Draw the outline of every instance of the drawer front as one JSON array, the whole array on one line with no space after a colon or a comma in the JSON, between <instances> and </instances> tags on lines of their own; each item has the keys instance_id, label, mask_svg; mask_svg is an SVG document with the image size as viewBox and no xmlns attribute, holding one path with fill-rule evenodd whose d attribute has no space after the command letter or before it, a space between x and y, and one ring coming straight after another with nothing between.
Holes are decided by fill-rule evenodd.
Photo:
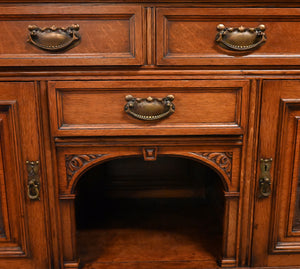
<instances>
[{"instance_id":1,"label":"drawer front","mask_svg":"<svg viewBox=\"0 0 300 269\"><path fill-rule=\"evenodd\" d=\"M80 81L67 81L49 82L49 101L52 131L54 136L101 135L159 135L214 134L242 134L246 118L249 94L249 81L207 81L200 81ZM174 95L174 100L170 101L173 105L174 112L162 118L153 120L136 118L124 107L131 102L124 98L129 95L141 99L140 103L145 106L136 114L147 115L148 104L155 106L156 98L165 98L170 95ZM166 110L168 114L169 108L167 105L162 113L159 108L154 114L163 115Z\"/></svg>"},{"instance_id":2,"label":"drawer front","mask_svg":"<svg viewBox=\"0 0 300 269\"><path fill-rule=\"evenodd\" d=\"M139 6L116 6L91 4L89 5L54 5L41 6L35 5L22 7L18 6L13 7L7 6L0 8L0 37L1 41L0 46L0 66L16 65L18 66L35 65L42 66L67 65L71 66L86 65L142 65L144 60L142 45L143 41L142 31L143 23L142 8ZM35 44L29 43L30 36L29 25L35 25L39 27L32 38ZM68 34L67 30L63 31L59 28L67 28L78 23L80 29ZM51 49L62 48L59 50L48 50ZM49 27L54 29L44 29Z\"/></svg>"},{"instance_id":3,"label":"drawer front","mask_svg":"<svg viewBox=\"0 0 300 269\"><path fill-rule=\"evenodd\" d=\"M257 65L300 65L300 30L299 26L300 16L300 9L262 8L157 8L157 65L164 65ZM222 24L227 28L235 28L234 34L226 32L222 34L222 39L215 41L218 32L217 25ZM244 29L257 28L260 25L264 25L265 29L254 36ZM239 50L247 48L230 48L223 43L231 45L236 44L242 45L249 44L250 50ZM261 39L266 37L266 41ZM243 30L240 26L244 26Z\"/></svg>"}]
</instances>

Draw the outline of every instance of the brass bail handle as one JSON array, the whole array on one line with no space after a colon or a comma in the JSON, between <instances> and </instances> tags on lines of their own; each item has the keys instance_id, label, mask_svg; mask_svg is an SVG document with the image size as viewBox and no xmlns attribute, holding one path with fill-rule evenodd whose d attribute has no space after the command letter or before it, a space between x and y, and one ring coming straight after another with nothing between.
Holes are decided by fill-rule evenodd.
<instances>
[{"instance_id":1,"label":"brass bail handle","mask_svg":"<svg viewBox=\"0 0 300 269\"><path fill-rule=\"evenodd\" d=\"M266 26L262 24L257 26L256 28L250 28L242 26L238 27L227 27L223 24L219 24L217 27L218 32L216 36L215 40L218 44L220 46L226 49L236 51L250 51L256 49L260 46L266 42L267 38L265 32Z\"/></svg>"},{"instance_id":2,"label":"brass bail handle","mask_svg":"<svg viewBox=\"0 0 300 269\"><path fill-rule=\"evenodd\" d=\"M259 193L261 198L270 196L272 191L271 186L272 182L271 179L271 175L270 171L272 162L273 161L272 158L268 158L270 159L261 159L260 162L260 168L259 187Z\"/></svg>"},{"instance_id":3,"label":"brass bail handle","mask_svg":"<svg viewBox=\"0 0 300 269\"><path fill-rule=\"evenodd\" d=\"M175 112L175 106L172 101L176 98L172 95L169 95L163 98L155 98L150 96L146 98L136 98L131 95L127 95L125 98L127 102L123 110L128 114L137 119L145 121L151 121L160 120L168 117Z\"/></svg>"},{"instance_id":4,"label":"brass bail handle","mask_svg":"<svg viewBox=\"0 0 300 269\"><path fill-rule=\"evenodd\" d=\"M26 161L27 172L28 174L27 190L27 194L30 200L40 200L40 188L39 169L39 161Z\"/></svg>"},{"instance_id":5,"label":"brass bail handle","mask_svg":"<svg viewBox=\"0 0 300 269\"><path fill-rule=\"evenodd\" d=\"M29 33L28 38L28 42L41 49L54 52L58 51L62 51L73 47L77 44L81 37L78 32L80 28L78 24L74 24L68 27L57 27L53 25L49 27L44 27L42 28L35 25L29 25L28 27Z\"/></svg>"}]
</instances>

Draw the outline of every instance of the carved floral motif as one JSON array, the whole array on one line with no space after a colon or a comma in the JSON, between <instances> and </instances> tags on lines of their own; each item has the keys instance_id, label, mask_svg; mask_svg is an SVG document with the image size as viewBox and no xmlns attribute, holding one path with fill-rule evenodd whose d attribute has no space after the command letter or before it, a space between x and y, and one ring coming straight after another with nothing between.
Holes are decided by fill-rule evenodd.
<instances>
[{"instance_id":1,"label":"carved floral motif","mask_svg":"<svg viewBox=\"0 0 300 269\"><path fill-rule=\"evenodd\" d=\"M74 174L80 169L92 161L93 161L102 157L105 154L86 154L82 155L65 155L66 166L67 180L68 185Z\"/></svg>"},{"instance_id":2,"label":"carved floral motif","mask_svg":"<svg viewBox=\"0 0 300 269\"><path fill-rule=\"evenodd\" d=\"M193 153L197 155L206 158L206 159L211 161L218 165L226 174L228 177L229 178L231 179L232 164L232 156L233 156L232 152L195 152Z\"/></svg>"}]
</instances>

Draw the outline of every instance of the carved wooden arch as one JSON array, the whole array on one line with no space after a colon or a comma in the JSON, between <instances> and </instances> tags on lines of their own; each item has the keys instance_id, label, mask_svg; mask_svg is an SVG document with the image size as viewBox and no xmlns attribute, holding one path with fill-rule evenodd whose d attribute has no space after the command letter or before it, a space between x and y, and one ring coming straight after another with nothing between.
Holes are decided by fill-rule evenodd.
<instances>
[{"instance_id":1,"label":"carved wooden arch","mask_svg":"<svg viewBox=\"0 0 300 269\"><path fill-rule=\"evenodd\" d=\"M82 175L93 167L105 162L116 159L121 158L140 157L140 155L134 154L123 155L95 154L81 154L77 155L65 155L66 164L67 184L67 190L70 194L74 194L77 184L79 180ZM232 152L192 152L182 153L175 154L174 153L168 154L160 154L160 156L173 156L187 158L201 163L209 167L215 171L220 177L225 191L230 191L231 180L232 162Z\"/></svg>"},{"instance_id":2,"label":"carved wooden arch","mask_svg":"<svg viewBox=\"0 0 300 269\"><path fill-rule=\"evenodd\" d=\"M198 151L200 152L191 152L184 154L172 155L174 156L187 157L185 158L191 159L197 162L199 162L207 166L217 173L219 176L223 185L224 191L228 192L229 191L230 191L232 172L232 152L202 152Z\"/></svg>"},{"instance_id":3,"label":"carved wooden arch","mask_svg":"<svg viewBox=\"0 0 300 269\"><path fill-rule=\"evenodd\" d=\"M105 162L116 159L130 157L140 157L140 155L129 153L127 154L118 155L108 154L91 154L65 155L66 172L67 178L67 189L66 191L70 194L74 194L78 182L82 175L92 168Z\"/></svg>"}]
</instances>

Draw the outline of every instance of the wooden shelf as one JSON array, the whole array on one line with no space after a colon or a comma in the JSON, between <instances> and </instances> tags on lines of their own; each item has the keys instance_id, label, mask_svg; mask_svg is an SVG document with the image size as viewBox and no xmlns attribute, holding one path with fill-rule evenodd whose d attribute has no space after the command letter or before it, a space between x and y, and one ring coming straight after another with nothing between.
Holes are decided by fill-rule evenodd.
<instances>
[{"instance_id":1,"label":"wooden shelf","mask_svg":"<svg viewBox=\"0 0 300 269\"><path fill-rule=\"evenodd\" d=\"M86 222L84 228L77 230L77 242L82 268L144 268L198 268L217 267L217 261L221 251L222 228L215 213L210 205L201 203L196 199L180 199L131 199L111 200L110 210L97 217Z\"/></svg>"}]
</instances>

